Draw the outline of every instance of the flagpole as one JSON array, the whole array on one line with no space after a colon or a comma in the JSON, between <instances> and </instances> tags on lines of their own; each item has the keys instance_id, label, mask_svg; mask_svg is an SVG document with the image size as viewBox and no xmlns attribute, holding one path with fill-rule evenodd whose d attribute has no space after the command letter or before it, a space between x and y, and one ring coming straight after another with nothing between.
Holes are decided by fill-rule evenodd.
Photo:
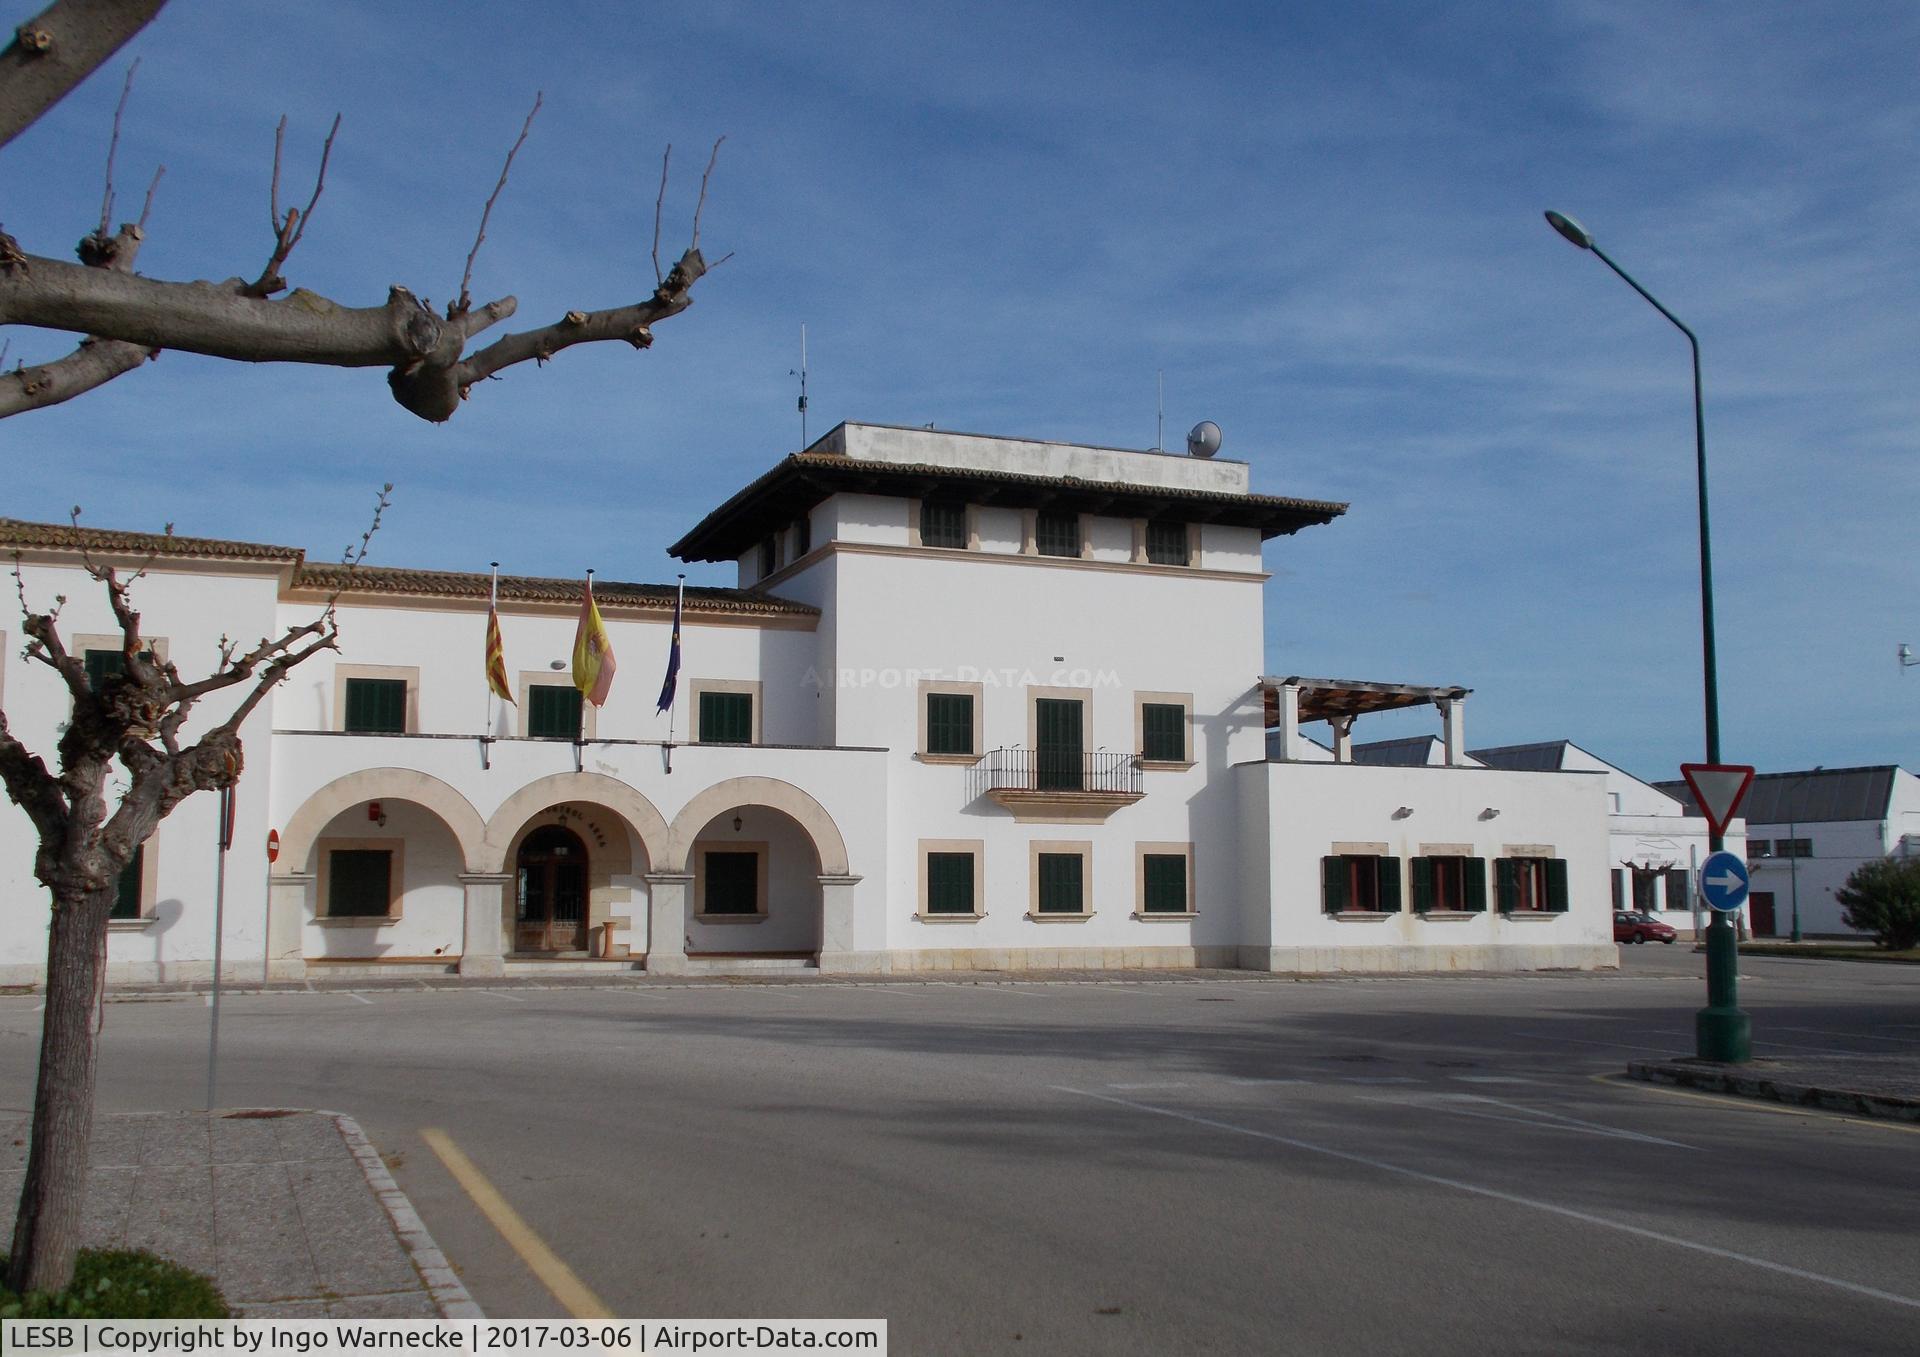
<instances>
[{"instance_id":1,"label":"flagpole","mask_svg":"<svg viewBox=\"0 0 1920 1357\"><path fill-rule=\"evenodd\" d=\"M674 728L677 705L677 682L668 709L669 725L667 742L665 748L665 771L671 775ZM675 619L676 641L678 629L683 612L685 574L681 572L678 576L678 590L676 600Z\"/></svg>"},{"instance_id":2,"label":"flagpole","mask_svg":"<svg viewBox=\"0 0 1920 1357\"><path fill-rule=\"evenodd\" d=\"M483 740L491 739L494 733L497 718L496 695L489 675L486 720L483 732ZM499 562L495 561L491 563L489 619L497 618L497 586ZM487 664L492 664L490 655Z\"/></svg>"}]
</instances>

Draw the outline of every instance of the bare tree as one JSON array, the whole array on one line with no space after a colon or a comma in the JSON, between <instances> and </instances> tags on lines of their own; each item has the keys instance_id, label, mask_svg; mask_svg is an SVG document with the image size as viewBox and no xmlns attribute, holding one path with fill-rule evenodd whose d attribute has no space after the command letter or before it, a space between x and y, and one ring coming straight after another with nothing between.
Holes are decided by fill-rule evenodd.
<instances>
[{"instance_id":1,"label":"bare tree","mask_svg":"<svg viewBox=\"0 0 1920 1357\"><path fill-rule=\"evenodd\" d=\"M470 352L470 340L516 314L517 300L509 295L475 307L469 295L473 253L457 296L440 314L405 286L392 286L383 303L354 308L302 288L288 291L281 270L305 231L325 183L325 154L307 208L279 208L279 178L284 121L276 145L270 201L273 241L268 263L254 279L178 282L140 277L131 267L145 228L133 222L110 234L111 155L102 221L80 244L78 264L26 253L16 238L0 229L0 325L23 325L83 335L73 353L52 363L18 369L0 379L0 418L53 405L114 380L167 348L245 362L291 362L346 368L385 367L394 399L407 410L436 423L451 418L476 383L525 361L543 362L573 345L617 340L643 350L653 342L652 326L688 308L693 287L710 268L698 247L699 219L712 166L702 184L689 245L663 277L659 275L656 232L656 287L642 301L598 311L571 310L549 325L505 335ZM165 0L61 0L21 27L0 56L0 146L12 140L155 17ZM504 168L487 213L507 180ZM485 238L484 214L473 252Z\"/></svg>"},{"instance_id":2,"label":"bare tree","mask_svg":"<svg viewBox=\"0 0 1920 1357\"><path fill-rule=\"evenodd\" d=\"M106 927L121 875L167 813L195 791L227 791L245 769L240 727L290 670L323 649L337 649L336 590L317 617L244 650L224 637L211 675L189 681L145 640L131 591L153 557L127 575L87 554L81 537L86 573L105 588L121 641L119 671L90 675L85 656L69 650L60 633L61 595L44 609L35 606L16 550L13 573L25 636L24 657L53 669L69 692L72 713L58 740L57 772L21 742L0 710L0 782L31 820L39 839L33 873L52 896L46 998L29 1157L10 1252L8 1285L16 1291L62 1289L71 1279L84 1201L97 1050L93 1017L104 995ZM187 744L182 734L202 701L230 690L243 694L223 718ZM384 486L368 529L345 557L350 568L363 562L389 500Z\"/></svg>"},{"instance_id":3,"label":"bare tree","mask_svg":"<svg viewBox=\"0 0 1920 1357\"><path fill-rule=\"evenodd\" d=\"M93 1016L103 994L106 926L120 876L163 817L193 792L230 790L245 767L239 732L246 718L293 666L336 643L335 609L244 650L224 643L211 675L191 681L145 644L130 587L144 574L86 560L88 572L105 590L119 628L123 671L95 681L60 636L60 601L37 607L16 558L14 576L26 636L25 655L56 672L73 702L53 766L21 743L0 711L0 780L37 830L34 874L52 896L45 1016L29 1161L12 1243L7 1284L20 1291L62 1289L71 1277L84 1199L96 1056ZM541 103L537 99L485 205L458 294L439 314L410 290L394 285L381 303L355 308L288 284L282 273L310 223L324 190L337 118L304 208L279 202L285 119L276 135L269 199L271 249L259 274L215 283L162 281L134 273L159 172L136 221L112 227L114 160L132 74L129 70L109 145L100 219L77 247L78 263L31 254L0 228L0 322L79 335L73 351L51 362L0 372L0 418L57 405L133 371L167 348L240 361L385 368L395 401L423 419L446 421L478 382L531 359L539 363L576 344L611 341L648 348L653 325L684 310L709 266L699 248L699 227L714 161L702 178L688 246L663 275L659 264L659 216L666 189L665 164L656 208L652 292L630 305L592 312L571 310L552 323L468 348L476 336L515 315L512 295L475 306L468 289L490 215ZM13 141L156 17L166 0L59 0L19 27L0 55L0 148ZM222 694L239 698L224 718L187 743L182 733L203 702ZM349 562L365 556L370 529Z\"/></svg>"}]
</instances>

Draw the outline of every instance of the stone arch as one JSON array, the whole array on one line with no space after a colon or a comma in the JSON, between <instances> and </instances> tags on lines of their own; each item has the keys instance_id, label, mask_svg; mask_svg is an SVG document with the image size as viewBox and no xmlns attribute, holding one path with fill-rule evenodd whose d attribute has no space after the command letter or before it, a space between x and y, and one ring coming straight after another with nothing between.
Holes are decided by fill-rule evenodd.
<instances>
[{"instance_id":1,"label":"stone arch","mask_svg":"<svg viewBox=\"0 0 1920 1357\"><path fill-rule=\"evenodd\" d=\"M311 856L321 832L341 812L358 803L383 800L409 801L430 810L447 826L459 846L465 871L481 871L486 824L468 800L449 784L421 771L391 767L367 769L344 775L313 792L291 817L283 834L280 873L313 871Z\"/></svg>"},{"instance_id":2,"label":"stone arch","mask_svg":"<svg viewBox=\"0 0 1920 1357\"><path fill-rule=\"evenodd\" d=\"M782 780L759 776L743 776L719 782L696 795L677 815L672 826L669 850L659 871L685 873L695 838L702 827L717 815L735 806L758 805L781 811L799 824L811 838L819 859L822 876L848 876L848 856L843 837L830 814L807 792Z\"/></svg>"},{"instance_id":3,"label":"stone arch","mask_svg":"<svg viewBox=\"0 0 1920 1357\"><path fill-rule=\"evenodd\" d=\"M491 873L507 871L506 856L526 822L550 806L582 800L602 805L622 816L644 846L650 870L660 871L669 853L669 831L665 819L651 801L629 784L599 773L577 772L555 774L530 783L504 801L485 826L480 870Z\"/></svg>"}]
</instances>

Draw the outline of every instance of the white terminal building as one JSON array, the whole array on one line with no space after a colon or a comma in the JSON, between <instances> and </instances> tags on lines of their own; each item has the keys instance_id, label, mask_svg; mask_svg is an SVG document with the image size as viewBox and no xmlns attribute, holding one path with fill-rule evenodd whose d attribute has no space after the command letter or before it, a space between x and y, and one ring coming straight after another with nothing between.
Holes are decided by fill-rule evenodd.
<instances>
[{"instance_id":1,"label":"white terminal building","mask_svg":"<svg viewBox=\"0 0 1920 1357\"><path fill-rule=\"evenodd\" d=\"M86 577L83 558L148 569L136 587L149 645L190 677L212 668L221 636L275 636L336 598L341 648L299 666L249 720L223 904L225 971L239 979L642 968L657 973L817 967L824 972L1214 966L1311 972L1614 966L1610 884L1621 865L1605 764L1469 756L1463 719L1468 689L1292 676L1263 664L1263 543L1335 521L1345 505L1255 493L1241 461L846 423L738 491L672 547L680 560L736 563L737 587L686 589L678 695L670 716L655 710L673 626L671 585L596 583L619 673L604 707L584 706L568 674L582 581L501 577L498 603L514 706L491 699L482 674L488 575L314 564L293 548L0 520L0 535L37 607L63 594L62 633L101 675L123 660L103 590ZM218 797L205 793L176 809L127 872L108 943L111 980L204 980L213 967ZM0 982L33 982L43 970L47 915L25 814L0 812ZM16 734L50 757L68 701L55 674L21 658L15 635L0 670L0 697ZM1356 761L1351 723L1368 712L1435 706L1442 732L1419 762Z\"/></svg>"}]
</instances>

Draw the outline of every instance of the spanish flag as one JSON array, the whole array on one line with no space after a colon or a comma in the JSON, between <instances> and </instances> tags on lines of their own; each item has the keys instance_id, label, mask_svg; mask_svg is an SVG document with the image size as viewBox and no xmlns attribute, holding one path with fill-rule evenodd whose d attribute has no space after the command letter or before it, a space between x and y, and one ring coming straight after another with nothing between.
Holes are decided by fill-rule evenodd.
<instances>
[{"instance_id":1,"label":"spanish flag","mask_svg":"<svg viewBox=\"0 0 1920 1357\"><path fill-rule=\"evenodd\" d=\"M505 702L516 705L511 692L504 661L503 643L497 613L497 563L495 563L486 628L485 649L485 674L489 688Z\"/></svg>"},{"instance_id":2,"label":"spanish flag","mask_svg":"<svg viewBox=\"0 0 1920 1357\"><path fill-rule=\"evenodd\" d=\"M593 596L592 572L589 571L572 657L572 675L575 686L595 707L604 705L616 671L615 659L605 627Z\"/></svg>"}]
</instances>

